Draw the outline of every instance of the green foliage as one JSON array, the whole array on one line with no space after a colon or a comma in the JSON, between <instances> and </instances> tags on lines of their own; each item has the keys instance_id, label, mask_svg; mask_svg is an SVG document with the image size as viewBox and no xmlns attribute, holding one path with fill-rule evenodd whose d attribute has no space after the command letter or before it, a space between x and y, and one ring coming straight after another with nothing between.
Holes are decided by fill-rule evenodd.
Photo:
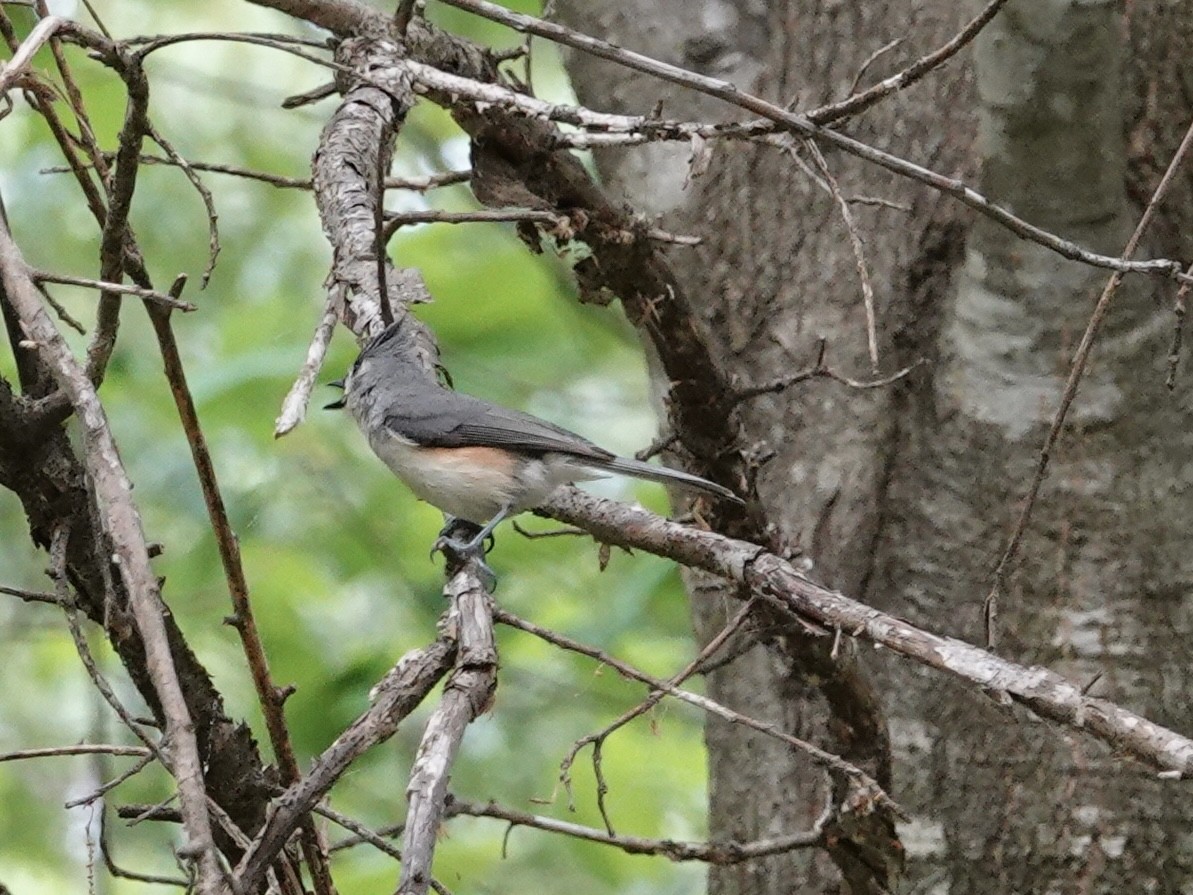
<instances>
[{"instance_id":1,"label":"green foliage","mask_svg":"<svg viewBox=\"0 0 1193 895\"><path fill-rule=\"evenodd\" d=\"M303 768L367 705L368 689L402 653L433 638L443 573L426 555L441 521L436 511L414 500L371 454L347 417L317 409L333 393L319 390L306 424L277 442L271 428L320 314L329 253L309 194L216 174L204 175L219 211L222 252L208 288L199 291L208 240L202 203L178 169L147 166L142 173L132 221L159 286L186 271L198 313L173 318L193 391L242 548L256 611L277 681L298 686L286 709ZM391 245L397 263L421 268L437 301L418 312L435 329L458 388L542 414L622 452L634 451L654 434L641 351L617 310L580 307L561 261L528 253L508 225L413 227ZM197 483L143 309L129 301L112 367L102 392L150 538L165 547L155 564L180 625L227 697L229 710L265 737L237 638L222 620L231 607ZM574 740L603 726L646 695L644 688L518 632L501 631L501 681L494 709L470 730L452 782L458 795L601 826L588 751L574 767L575 814L558 782L559 763ZM293 112L279 110L280 99L325 81L328 73L292 57L239 43L183 43L150 58L154 122L186 157L303 177L330 103ZM674 568L659 560L616 553L603 575L589 538L523 539L506 524L490 561L500 577L497 599L510 610L666 675L692 653L684 597ZM693 889L701 871L519 828L503 848L504 824L463 818L448 823L436 866L447 886L465 891L681 892ZM60 806L129 766L131 759L58 758L0 765L0 878L15 894L86 891L94 811ZM83 674L58 611L5 598L0 607L7 687L0 695L0 751L82 741L130 742ZM667 704L612 737L604 754L611 815L619 831L647 836L696 837L702 835L704 766L699 717L685 708ZM0 183L18 241L32 263L50 269L96 276L98 235L68 175L38 173L59 161L41 121L20 104L0 125ZM335 790L334 806L376 827L402 819L405 780L426 709L365 759ZM283 18L234 0L196 4L172 0L122 0L102 8L114 35L208 29L294 30ZM464 164L464 144L443 112L420 109L403 135L400 171L420 174ZM46 556L33 548L16 498L0 491L0 583L47 590ZM97 131L111 147L124 112L123 90L112 74L77 53L71 55ZM167 828L111 822L117 859L128 868L170 874ZM393 861L359 847L335 857L337 879L343 895L388 890L397 876ZM160 772L148 772L119 787L109 804L156 801L169 791ZM444 25L508 47L512 35L454 11L434 11ZM600 493L664 506L657 486L612 481L595 484ZM142 710L102 638L92 638L103 668L136 713ZM74 316L90 325L96 296L83 289L53 290ZM341 331L324 377L337 377L356 350ZM540 86L564 84L551 54L540 53ZM445 208L473 207L464 187L432 195ZM143 885L116 879L99 891L144 891ZM394 196L391 207L418 206L419 196ZM11 356L2 355L0 374L12 377ZM524 517L528 528L552 527Z\"/></svg>"}]
</instances>

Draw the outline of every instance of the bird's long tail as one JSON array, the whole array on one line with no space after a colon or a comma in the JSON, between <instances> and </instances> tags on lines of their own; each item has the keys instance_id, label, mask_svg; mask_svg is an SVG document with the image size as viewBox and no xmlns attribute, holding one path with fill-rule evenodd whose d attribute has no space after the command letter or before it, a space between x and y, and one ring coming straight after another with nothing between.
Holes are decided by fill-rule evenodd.
<instances>
[{"instance_id":1,"label":"bird's long tail","mask_svg":"<svg viewBox=\"0 0 1193 895\"><path fill-rule=\"evenodd\" d=\"M738 504L744 504L744 500L728 488L695 475L666 467L652 465L632 458L616 457L605 463L601 464L599 468L634 477L664 483L671 483L709 493Z\"/></svg>"}]
</instances>

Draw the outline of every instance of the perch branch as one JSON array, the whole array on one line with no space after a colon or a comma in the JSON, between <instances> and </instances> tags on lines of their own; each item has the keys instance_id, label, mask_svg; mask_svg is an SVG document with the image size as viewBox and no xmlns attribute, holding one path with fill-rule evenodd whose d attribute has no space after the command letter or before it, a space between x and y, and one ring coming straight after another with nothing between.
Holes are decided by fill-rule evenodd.
<instances>
[{"instance_id":1,"label":"perch branch","mask_svg":"<svg viewBox=\"0 0 1193 895\"><path fill-rule=\"evenodd\" d=\"M446 622L458 644L454 667L446 682L441 700L429 719L410 774L407 795L409 805L403 838L401 873L397 892L401 895L423 895L430 884L432 859L447 796L447 787L457 751L467 726L489 707L496 688L497 657L490 598L483 587L474 560L452 575L443 592L451 604Z\"/></svg>"}]
</instances>

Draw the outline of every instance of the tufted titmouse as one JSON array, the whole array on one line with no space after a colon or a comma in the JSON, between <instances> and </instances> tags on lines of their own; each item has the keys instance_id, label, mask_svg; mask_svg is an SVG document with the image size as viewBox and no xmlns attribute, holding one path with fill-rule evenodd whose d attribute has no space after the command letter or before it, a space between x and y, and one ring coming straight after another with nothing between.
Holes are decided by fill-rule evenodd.
<instances>
[{"instance_id":1,"label":"tufted titmouse","mask_svg":"<svg viewBox=\"0 0 1193 895\"><path fill-rule=\"evenodd\" d=\"M468 543L440 540L460 552L478 548L504 518L540 504L560 484L597 478L609 472L693 488L739 504L744 502L728 488L688 473L616 456L576 434L538 418L442 387L430 374L417 349L416 328L403 316L365 346L343 380L332 384L344 388L344 397L326 407L348 407L373 450L415 495L450 515L482 527Z\"/></svg>"}]
</instances>

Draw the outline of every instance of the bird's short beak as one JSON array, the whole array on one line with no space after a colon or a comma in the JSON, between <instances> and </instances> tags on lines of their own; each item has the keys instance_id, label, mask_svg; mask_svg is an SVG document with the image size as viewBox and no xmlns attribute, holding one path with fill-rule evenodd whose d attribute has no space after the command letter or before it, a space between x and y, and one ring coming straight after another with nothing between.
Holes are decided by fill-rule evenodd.
<instances>
[{"instance_id":1,"label":"bird's short beak","mask_svg":"<svg viewBox=\"0 0 1193 895\"><path fill-rule=\"evenodd\" d=\"M346 397L342 397L337 400L328 404L324 405L324 409L341 409L345 407L346 401ZM344 389L345 385L343 378L328 383L329 386Z\"/></svg>"}]
</instances>

